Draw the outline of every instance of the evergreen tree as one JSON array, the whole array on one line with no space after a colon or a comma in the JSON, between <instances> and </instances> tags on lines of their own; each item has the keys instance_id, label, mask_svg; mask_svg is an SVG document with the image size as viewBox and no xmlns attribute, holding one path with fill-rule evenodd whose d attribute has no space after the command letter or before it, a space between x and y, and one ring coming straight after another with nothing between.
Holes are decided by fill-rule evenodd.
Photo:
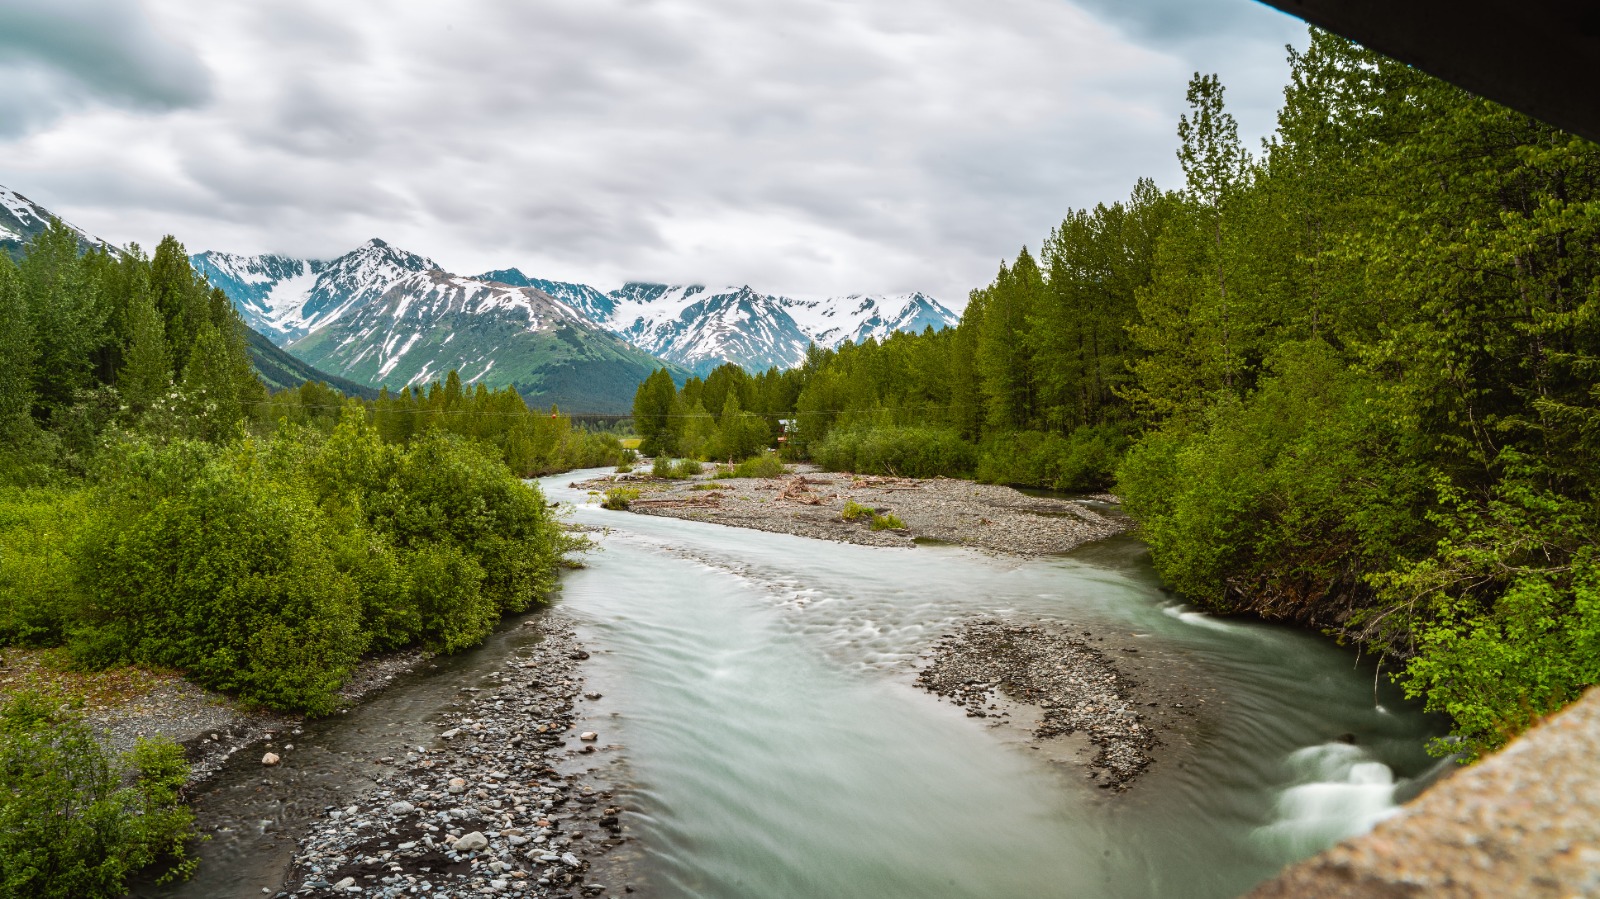
<instances>
[{"instance_id":1,"label":"evergreen tree","mask_svg":"<svg viewBox=\"0 0 1600 899\"><path fill-rule=\"evenodd\" d=\"M16 437L30 422L30 413L35 403L34 368L37 352L20 274L8 256L0 252L0 441Z\"/></svg>"},{"instance_id":2,"label":"evergreen tree","mask_svg":"<svg viewBox=\"0 0 1600 899\"><path fill-rule=\"evenodd\" d=\"M146 275L131 289L127 312L129 343L124 355L125 362L118 376L117 385L135 411L139 411L171 388L173 373L172 356L165 337L164 321L156 308Z\"/></svg>"}]
</instances>

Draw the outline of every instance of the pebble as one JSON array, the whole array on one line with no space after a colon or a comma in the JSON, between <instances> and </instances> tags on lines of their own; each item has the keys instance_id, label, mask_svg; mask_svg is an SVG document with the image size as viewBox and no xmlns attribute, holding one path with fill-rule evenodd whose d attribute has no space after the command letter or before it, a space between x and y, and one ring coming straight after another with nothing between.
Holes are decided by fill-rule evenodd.
<instances>
[{"instance_id":1,"label":"pebble","mask_svg":"<svg viewBox=\"0 0 1600 899\"><path fill-rule=\"evenodd\" d=\"M280 762L280 758L276 753L268 752L263 755L261 763L265 766L277 766Z\"/></svg>"},{"instance_id":2,"label":"pebble","mask_svg":"<svg viewBox=\"0 0 1600 899\"><path fill-rule=\"evenodd\" d=\"M282 896L326 896L331 892L368 897L510 895L543 899L604 892L584 882L594 859L627 840L612 793L556 768L579 752L568 735L577 720L575 705L581 695L580 649L568 621L547 614L536 620L544 639L521 650L497 676L486 676L477 692L462 690L458 711L444 715L435 747L419 746L373 774L376 790L363 812L353 805L316 820L298 846Z\"/></svg>"},{"instance_id":3,"label":"pebble","mask_svg":"<svg viewBox=\"0 0 1600 899\"><path fill-rule=\"evenodd\" d=\"M1150 765L1150 750L1159 742L1148 723L1130 708L1130 682L1102 652L1082 639L1040 625L1015 623L994 619L970 620L935 646L932 662L918 674L918 685L965 708L969 717L984 718L1000 714L992 707L997 694L1041 708L1042 717L1032 736L1038 740L1082 732L1100 750L1091 762L1090 776L1110 775L1099 786L1121 791Z\"/></svg>"}]
</instances>

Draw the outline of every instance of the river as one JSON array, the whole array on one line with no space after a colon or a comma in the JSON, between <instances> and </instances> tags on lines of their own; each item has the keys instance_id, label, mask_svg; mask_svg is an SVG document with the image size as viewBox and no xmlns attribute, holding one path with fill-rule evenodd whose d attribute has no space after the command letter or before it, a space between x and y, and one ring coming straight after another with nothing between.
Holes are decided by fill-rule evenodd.
<instances>
[{"instance_id":1,"label":"river","mask_svg":"<svg viewBox=\"0 0 1600 899\"><path fill-rule=\"evenodd\" d=\"M1043 560L1000 559L954 546L866 547L600 509L566 484L599 473L579 472L542 480L547 496L575 505L574 521L606 529L583 569L565 574L556 606L576 622L590 651L587 689L601 693L582 727L598 731L625 774L634 886L641 895L667 897L1126 897L1239 895L1286 864L1373 826L1441 769L1422 747L1441 730L1353 653L1311 633L1196 614L1161 589L1141 543L1123 536ZM1096 790L1077 765L1058 764L912 685L921 654L959 621L977 615L1062 622L1093 632L1117 631L1149 648L1140 658L1177 658L1198 715L1188 730L1166 735L1153 767L1124 794ZM347 793L361 783L350 753L432 738L426 720L442 711L458 687L495 669L522 638L513 628L489 644L415 675L350 714L307 725L295 782L260 786L260 766L240 758L200 798L236 804L241 828L207 846L199 882L143 895L186 896L259 895L289 851L288 833L333 792Z\"/></svg>"}]
</instances>

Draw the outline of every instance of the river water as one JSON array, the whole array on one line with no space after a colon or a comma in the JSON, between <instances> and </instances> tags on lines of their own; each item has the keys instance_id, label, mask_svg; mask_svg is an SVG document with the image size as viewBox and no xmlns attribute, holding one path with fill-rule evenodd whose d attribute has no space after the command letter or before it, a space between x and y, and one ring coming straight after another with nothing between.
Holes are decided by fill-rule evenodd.
<instances>
[{"instance_id":1,"label":"river water","mask_svg":"<svg viewBox=\"0 0 1600 899\"><path fill-rule=\"evenodd\" d=\"M549 497L576 505L575 522L604 528L584 569L566 574L556 607L577 621L591 657L586 689L602 693L585 722L625 765L629 832L636 848L631 882L640 895L667 897L873 897L1222 897L1238 895L1287 864L1373 826L1441 770L1422 748L1440 730L1351 652L1298 630L1201 616L1161 590L1140 542L1122 536L1064 556L1032 560L998 559L953 546L865 547L599 509L567 483L600 473L579 471L540 482ZM912 685L922 654L962 619L980 615L1055 622L1139 641L1142 659L1175 659L1197 714L1191 727L1166 735L1151 770L1122 795L1095 789L1077 765L1058 764ZM526 636L511 628L484 648L446 660L344 716L309 724L295 758L294 782L265 782L253 757L231 764L200 799L229 805L242 825L205 847L199 882L139 895L190 896L258 895L286 860L296 822L362 785L358 757L432 738L428 720L445 710L457 690L495 671Z\"/></svg>"}]
</instances>

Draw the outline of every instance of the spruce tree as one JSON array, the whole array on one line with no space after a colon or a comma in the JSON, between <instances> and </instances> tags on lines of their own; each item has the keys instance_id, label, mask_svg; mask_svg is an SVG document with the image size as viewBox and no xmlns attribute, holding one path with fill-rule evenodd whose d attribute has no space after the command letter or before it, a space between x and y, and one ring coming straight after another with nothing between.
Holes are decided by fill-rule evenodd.
<instances>
[{"instance_id":1,"label":"spruce tree","mask_svg":"<svg viewBox=\"0 0 1600 899\"><path fill-rule=\"evenodd\" d=\"M25 303L20 275L8 256L0 252L0 440L12 438L30 423L30 414L35 398L33 385L34 367L37 355L32 326Z\"/></svg>"},{"instance_id":2,"label":"spruce tree","mask_svg":"<svg viewBox=\"0 0 1600 899\"><path fill-rule=\"evenodd\" d=\"M135 411L141 411L171 386L173 374L172 354L166 340L164 322L155 305L146 277L133 287L127 309L129 344L125 352L125 362L118 376L117 386Z\"/></svg>"}]
</instances>

